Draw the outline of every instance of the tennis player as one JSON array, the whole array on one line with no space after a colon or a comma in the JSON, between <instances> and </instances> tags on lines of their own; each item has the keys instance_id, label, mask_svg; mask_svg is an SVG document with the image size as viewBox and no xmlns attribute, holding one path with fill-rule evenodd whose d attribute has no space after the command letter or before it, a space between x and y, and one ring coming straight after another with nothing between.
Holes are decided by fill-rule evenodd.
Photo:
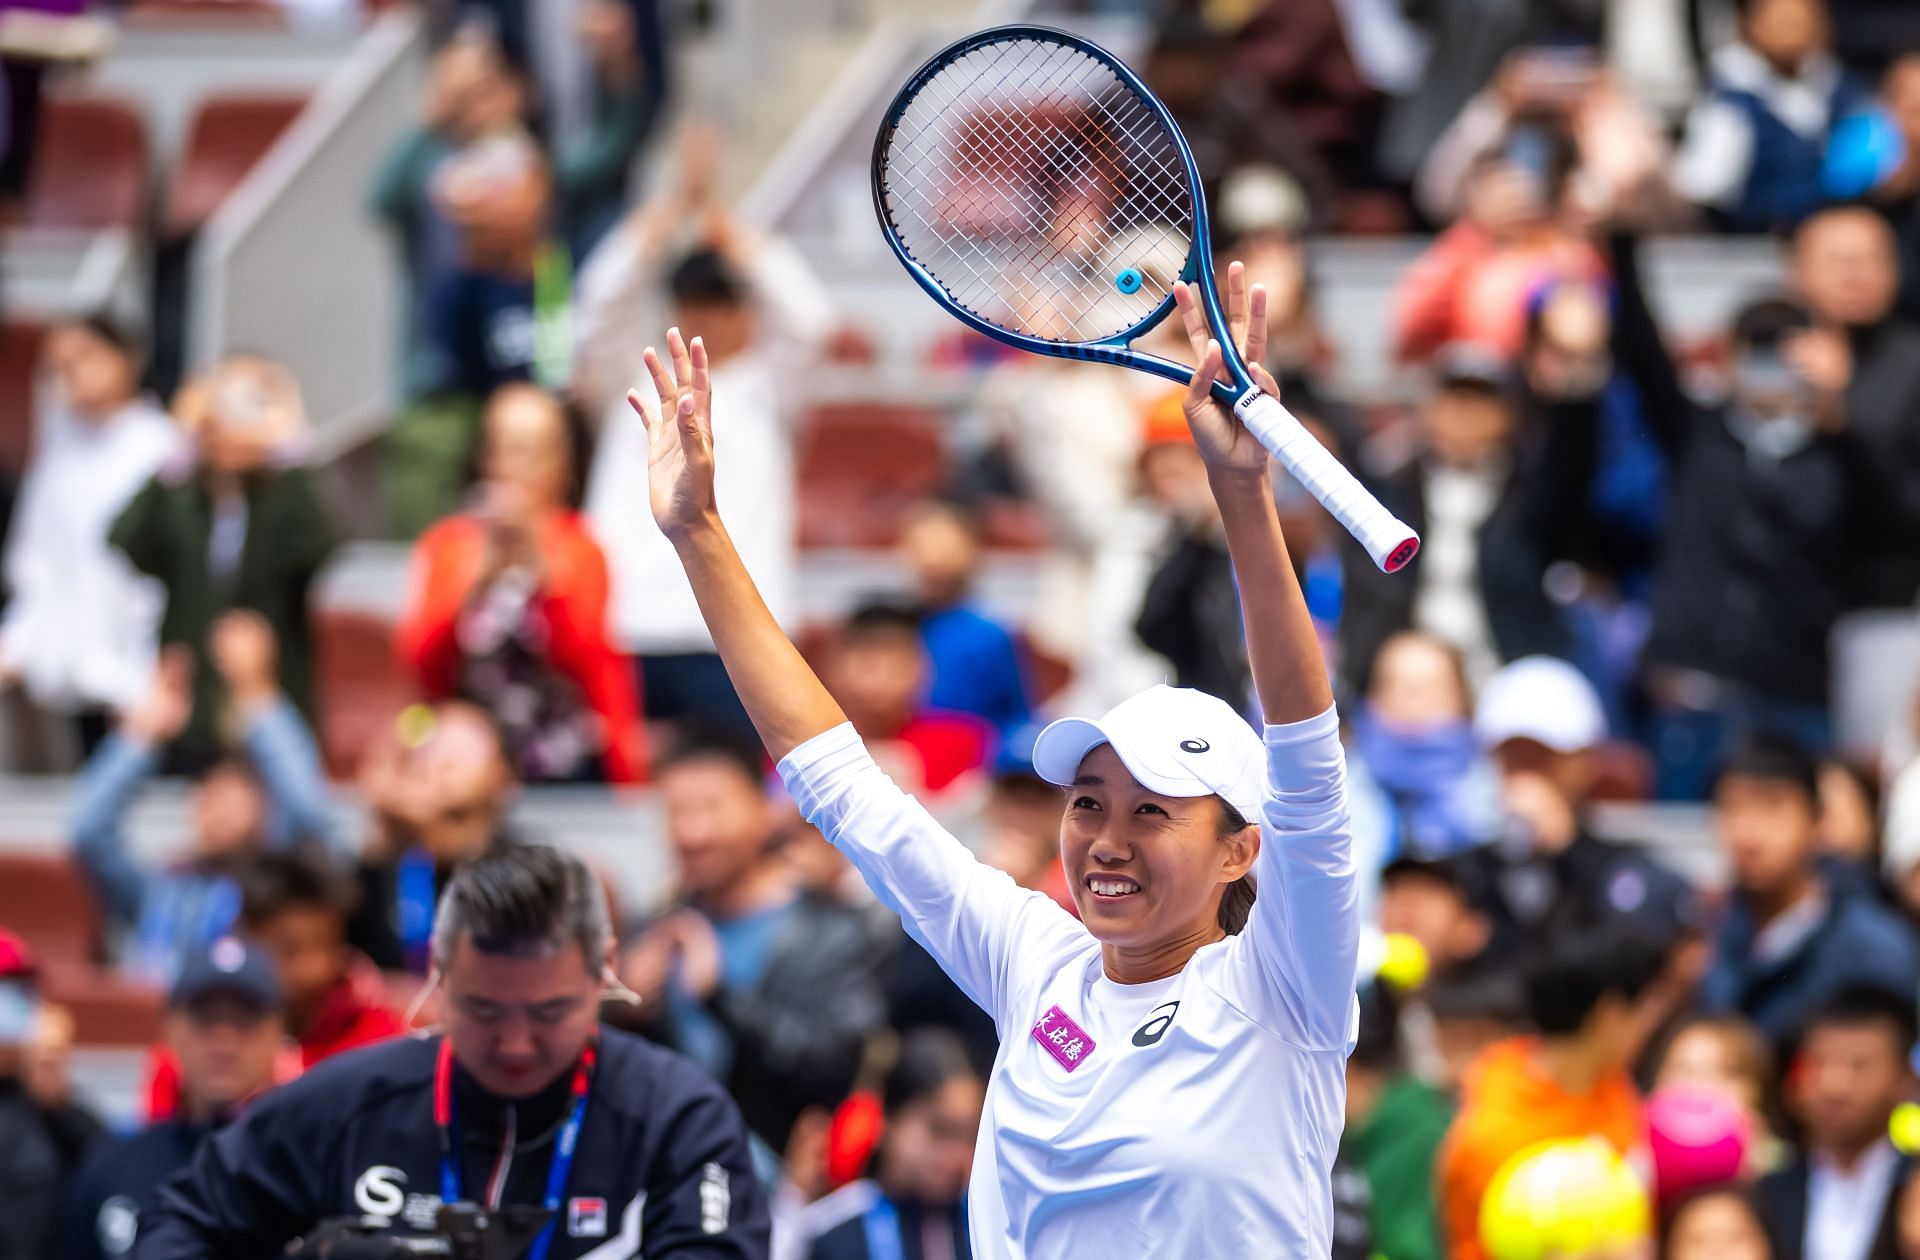
<instances>
[{"instance_id":1,"label":"tennis player","mask_svg":"<svg viewBox=\"0 0 1920 1260\"><path fill-rule=\"evenodd\" d=\"M715 507L708 361L702 343L669 331L670 368L651 347L644 357L664 407L630 393L649 430L652 511L677 550L732 680L797 802L964 990L994 1017L1000 1033L969 1191L970 1244L979 1260L1327 1257L1331 1243L1330 1168L1343 1122L1344 1060L1354 1035L1357 914L1341 746L1325 668L1274 510L1265 449L1206 392L1222 361L1191 290L1178 297L1200 366L1184 408L1221 510L1242 599L1251 666L1266 724L1263 738L1226 704L1197 691L1152 687L1096 720L1066 719L1048 726L1035 745L1035 769L1065 789L1061 850L1081 920L980 861L888 778L763 604ZM1266 302L1237 265L1229 274L1230 335L1244 338L1247 363L1262 361Z\"/></svg>"}]
</instances>

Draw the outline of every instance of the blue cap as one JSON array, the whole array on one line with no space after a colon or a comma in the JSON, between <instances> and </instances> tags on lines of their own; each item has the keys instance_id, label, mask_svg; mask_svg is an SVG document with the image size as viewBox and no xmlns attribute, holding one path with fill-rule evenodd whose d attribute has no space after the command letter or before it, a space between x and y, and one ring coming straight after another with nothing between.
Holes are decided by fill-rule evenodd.
<instances>
[{"instance_id":1,"label":"blue cap","mask_svg":"<svg viewBox=\"0 0 1920 1260\"><path fill-rule=\"evenodd\" d=\"M224 936L187 959L170 993L170 1006L177 1008L190 1007L212 996L226 996L238 999L262 1012L278 1010L284 1005L284 1000L275 965L265 952L237 936Z\"/></svg>"}]
</instances>

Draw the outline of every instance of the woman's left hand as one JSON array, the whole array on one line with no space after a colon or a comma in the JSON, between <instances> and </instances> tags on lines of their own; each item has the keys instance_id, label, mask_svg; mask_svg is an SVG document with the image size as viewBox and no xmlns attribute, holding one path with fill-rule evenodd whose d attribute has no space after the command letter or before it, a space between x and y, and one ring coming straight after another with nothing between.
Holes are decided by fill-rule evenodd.
<instances>
[{"instance_id":1,"label":"woman's left hand","mask_svg":"<svg viewBox=\"0 0 1920 1260\"><path fill-rule=\"evenodd\" d=\"M1198 366L1183 403L1183 412L1200 453L1211 474L1266 475L1270 453L1244 426L1229 407L1214 399L1209 386L1216 380L1228 382L1222 348L1213 337L1196 284L1182 284L1175 287L1175 298ZM1263 285L1248 285L1244 266L1236 260L1228 267L1226 311L1230 334L1257 385L1264 391L1278 398L1278 385L1262 365L1267 337L1267 294Z\"/></svg>"}]
</instances>

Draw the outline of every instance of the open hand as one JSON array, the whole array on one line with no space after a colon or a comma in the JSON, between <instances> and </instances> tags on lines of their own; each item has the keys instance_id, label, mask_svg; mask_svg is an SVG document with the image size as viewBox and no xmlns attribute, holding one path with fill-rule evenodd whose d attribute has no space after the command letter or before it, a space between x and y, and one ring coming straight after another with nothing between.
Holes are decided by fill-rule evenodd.
<instances>
[{"instance_id":1,"label":"open hand","mask_svg":"<svg viewBox=\"0 0 1920 1260\"><path fill-rule=\"evenodd\" d=\"M1227 406L1214 399L1209 388L1215 380L1231 381L1224 368L1224 354L1207 321L1197 286L1183 283L1173 290L1198 366L1182 404L1190 431L1210 473L1228 472L1266 475L1269 453ZM1263 285L1248 285L1244 266L1237 260L1228 266L1226 311L1229 332L1260 389L1278 398L1278 386L1262 365L1267 337L1267 294Z\"/></svg>"},{"instance_id":2,"label":"open hand","mask_svg":"<svg viewBox=\"0 0 1920 1260\"><path fill-rule=\"evenodd\" d=\"M230 695L242 706L270 699L277 691L276 640L272 627L259 613L248 610L234 610L220 616L212 626L209 639L209 654Z\"/></svg>"},{"instance_id":3,"label":"open hand","mask_svg":"<svg viewBox=\"0 0 1920 1260\"><path fill-rule=\"evenodd\" d=\"M702 339L696 336L689 346L676 326L667 335L671 369L651 346L643 352L659 401L647 400L639 390L629 390L628 402L640 416L647 430L650 504L657 524L670 539L680 539L699 524L717 521L714 487L715 465L710 411L711 389L708 357Z\"/></svg>"}]
</instances>

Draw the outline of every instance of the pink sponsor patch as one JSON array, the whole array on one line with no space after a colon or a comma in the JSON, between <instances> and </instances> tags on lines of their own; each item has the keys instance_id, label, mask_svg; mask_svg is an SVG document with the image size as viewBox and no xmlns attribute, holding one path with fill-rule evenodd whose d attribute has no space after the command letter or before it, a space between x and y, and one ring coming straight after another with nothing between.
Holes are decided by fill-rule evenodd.
<instances>
[{"instance_id":1,"label":"pink sponsor patch","mask_svg":"<svg viewBox=\"0 0 1920 1260\"><path fill-rule=\"evenodd\" d=\"M1069 1072L1075 1070L1096 1048L1095 1041L1057 1006L1050 1008L1032 1030L1033 1037Z\"/></svg>"}]
</instances>

